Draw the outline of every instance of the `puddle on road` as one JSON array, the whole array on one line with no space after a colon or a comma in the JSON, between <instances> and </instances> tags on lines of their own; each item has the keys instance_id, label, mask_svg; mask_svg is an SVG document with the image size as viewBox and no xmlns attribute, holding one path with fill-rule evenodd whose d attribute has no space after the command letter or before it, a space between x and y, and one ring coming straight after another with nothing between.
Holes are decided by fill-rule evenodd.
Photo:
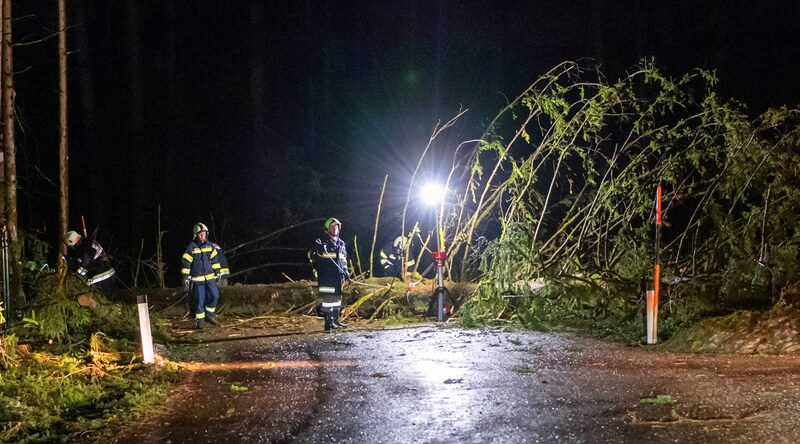
<instances>
[{"instance_id":1,"label":"puddle on road","mask_svg":"<svg viewBox=\"0 0 800 444\"><path fill-rule=\"evenodd\" d=\"M326 367L349 366L355 366L359 365L359 361L349 360L351 361L327 361L323 362L315 361L249 361L243 362L239 361L235 362L190 362L186 364L186 368L191 371L197 372L210 371L225 371L246 370L263 369L286 368L308 368L315 367L319 368Z\"/></svg>"}]
</instances>

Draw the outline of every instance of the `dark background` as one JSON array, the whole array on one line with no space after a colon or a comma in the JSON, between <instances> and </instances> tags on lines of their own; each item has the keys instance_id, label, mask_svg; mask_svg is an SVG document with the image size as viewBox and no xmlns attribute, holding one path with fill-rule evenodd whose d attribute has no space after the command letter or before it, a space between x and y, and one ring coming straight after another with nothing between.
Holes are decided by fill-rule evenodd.
<instances>
[{"instance_id":1,"label":"dark background","mask_svg":"<svg viewBox=\"0 0 800 444\"><path fill-rule=\"evenodd\" d=\"M335 216L344 222L344 238L350 243L357 234L362 257L367 257L383 177L389 175L377 246L399 234L399 219L411 174L437 122L449 120L462 106L470 111L436 143L419 181L445 173L456 144L480 136L482 125L539 76L563 60L593 59L610 79L623 74L642 57L655 57L656 64L676 76L694 68L717 69L721 95L741 101L752 117L775 105L797 106L800 98L799 2L701 1L290 1L278 2L149 0L91 1L68 0L69 14L69 104L70 226L79 231L81 214L102 244L115 255L122 277L130 276L130 257L150 257L155 251L159 210L170 283L177 283L179 257L191 237L191 226L199 220L211 226L211 238L230 248L292 224ZM18 1L14 2L15 77L17 94L20 226L53 244L58 241L58 71L56 1ZM267 250L231 258L234 271L269 262L306 262L303 251L322 230L318 220L269 241L270 247L291 247L297 250ZM309 267L284 265L237 277L250 282L274 280L283 272L295 278L308 277ZM433 218L412 201L409 221L420 220L428 230Z\"/></svg>"}]
</instances>

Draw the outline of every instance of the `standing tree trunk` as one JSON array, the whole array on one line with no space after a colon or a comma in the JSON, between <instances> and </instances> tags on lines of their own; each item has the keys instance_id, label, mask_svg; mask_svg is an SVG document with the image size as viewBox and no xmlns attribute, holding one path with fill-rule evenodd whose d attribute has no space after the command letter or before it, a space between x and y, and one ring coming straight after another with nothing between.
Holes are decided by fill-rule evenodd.
<instances>
[{"instance_id":1,"label":"standing tree trunk","mask_svg":"<svg viewBox=\"0 0 800 444\"><path fill-rule=\"evenodd\" d=\"M15 306L19 308L25 303L22 291L20 271L21 248L17 228L17 200L16 151L14 133L14 97L11 18L11 0L4 0L3 5L2 72L3 143L5 183L5 221L9 237L9 246L10 284L11 296L15 302Z\"/></svg>"},{"instance_id":2,"label":"standing tree trunk","mask_svg":"<svg viewBox=\"0 0 800 444\"><path fill-rule=\"evenodd\" d=\"M58 21L59 43L59 173L60 191L59 236L63 236L68 231L68 159L67 92L67 60L66 9L65 0L58 0ZM66 246L63 242L59 242L59 255L63 256L66 252Z\"/></svg>"},{"instance_id":3,"label":"standing tree trunk","mask_svg":"<svg viewBox=\"0 0 800 444\"><path fill-rule=\"evenodd\" d=\"M5 160L4 151L1 147L4 147L3 132L1 129L0 132L0 226L5 226L5 216L6 198L4 190L5 188ZM0 75L0 109L2 109L3 85L4 79L1 73ZM2 56L5 52L2 43L2 37L0 37L0 72L3 72L2 67ZM0 18L0 36L4 35L5 25L5 21ZM0 14L2 14L4 10L4 0L0 0ZM5 123L2 117L0 115L0 128L3 128Z\"/></svg>"}]
</instances>

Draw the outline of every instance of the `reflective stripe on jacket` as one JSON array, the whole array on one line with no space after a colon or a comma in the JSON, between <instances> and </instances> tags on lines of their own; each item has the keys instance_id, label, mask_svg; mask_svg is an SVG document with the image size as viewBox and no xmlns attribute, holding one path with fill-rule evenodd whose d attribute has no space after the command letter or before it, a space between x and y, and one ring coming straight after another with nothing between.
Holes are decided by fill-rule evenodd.
<instances>
[{"instance_id":1,"label":"reflective stripe on jacket","mask_svg":"<svg viewBox=\"0 0 800 444\"><path fill-rule=\"evenodd\" d=\"M217 250L218 258L219 256L220 269L220 273L222 277L230 276L230 271L227 259L223 253L222 247L216 243L212 243L213 247Z\"/></svg>"},{"instance_id":2,"label":"reflective stripe on jacket","mask_svg":"<svg viewBox=\"0 0 800 444\"><path fill-rule=\"evenodd\" d=\"M97 241L88 239L82 239L75 247L68 252L67 261L70 268L86 279L90 286L114 276L115 271L103 249Z\"/></svg>"},{"instance_id":3,"label":"reflective stripe on jacket","mask_svg":"<svg viewBox=\"0 0 800 444\"><path fill-rule=\"evenodd\" d=\"M341 288L343 281L349 277L349 272L347 259L346 244L339 238L332 238L328 237L327 239L317 239L311 257L315 269L317 273L317 278L320 292L324 293L341 294Z\"/></svg>"},{"instance_id":4,"label":"reflective stripe on jacket","mask_svg":"<svg viewBox=\"0 0 800 444\"><path fill-rule=\"evenodd\" d=\"M201 282L215 279L217 274L220 273L221 268L217 251L214 247L212 243L207 240L200 245L195 241L190 243L182 257L182 267L181 271L183 276L191 276L191 280L195 282Z\"/></svg>"},{"instance_id":5,"label":"reflective stripe on jacket","mask_svg":"<svg viewBox=\"0 0 800 444\"><path fill-rule=\"evenodd\" d=\"M387 244L380 252L380 262L384 271L384 276L394 276L402 278L403 270L402 264L404 257L404 253L402 250L398 251L392 244ZM410 272L417 261L410 257L406 264L406 270Z\"/></svg>"}]
</instances>

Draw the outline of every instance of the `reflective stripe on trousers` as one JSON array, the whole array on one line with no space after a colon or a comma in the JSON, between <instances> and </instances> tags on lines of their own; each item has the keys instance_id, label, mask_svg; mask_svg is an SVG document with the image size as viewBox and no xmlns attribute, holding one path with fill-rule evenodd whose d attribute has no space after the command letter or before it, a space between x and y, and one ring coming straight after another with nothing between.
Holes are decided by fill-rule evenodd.
<instances>
[{"instance_id":1,"label":"reflective stripe on trousers","mask_svg":"<svg viewBox=\"0 0 800 444\"><path fill-rule=\"evenodd\" d=\"M201 282L195 282L193 286L195 313L195 319L205 319L205 312L214 313L216 307L219 299L219 292L216 281L212 280L211 281Z\"/></svg>"}]
</instances>

